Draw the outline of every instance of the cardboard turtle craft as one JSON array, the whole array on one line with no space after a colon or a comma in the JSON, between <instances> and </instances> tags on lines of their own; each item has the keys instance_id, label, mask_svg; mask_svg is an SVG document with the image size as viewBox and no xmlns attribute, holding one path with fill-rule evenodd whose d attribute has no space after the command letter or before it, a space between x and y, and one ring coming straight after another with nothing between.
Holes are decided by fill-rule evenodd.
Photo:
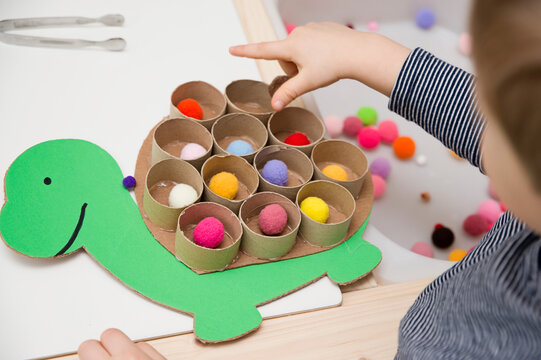
<instances>
[{"instance_id":1,"label":"cardboard turtle craft","mask_svg":"<svg viewBox=\"0 0 541 360\"><path fill-rule=\"evenodd\" d=\"M138 293L160 304L194 317L194 334L202 342L219 342L237 338L257 329L263 320L256 307L303 287L326 275L335 283L346 284L363 277L375 268L381 260L381 251L361 238L369 217L370 205L365 216L352 223L348 231L347 238L332 248L320 248L307 255L300 254L275 261L253 261L238 267L229 267L222 271L199 274L191 269L176 257L159 238L158 229L152 227L141 204L141 190L137 198L139 206L122 184L123 176L119 166L112 156L99 146L83 140L63 139L43 142L28 149L15 160L7 171L5 179L5 203L0 213L0 234L6 245L15 251L30 257L55 258L71 255L82 248L96 261L124 284ZM149 148L150 133L140 153L136 173L148 167L150 153L145 152L145 144ZM371 205L372 195L369 191L369 200ZM368 187L371 192L371 183L368 179Z\"/></svg>"}]
</instances>

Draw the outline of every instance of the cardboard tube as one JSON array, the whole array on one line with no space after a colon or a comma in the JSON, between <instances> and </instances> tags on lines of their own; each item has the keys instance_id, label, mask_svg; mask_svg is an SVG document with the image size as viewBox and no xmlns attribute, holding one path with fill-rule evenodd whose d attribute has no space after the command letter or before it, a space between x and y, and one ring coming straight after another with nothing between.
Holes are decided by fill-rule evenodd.
<instances>
[{"instance_id":1,"label":"cardboard tube","mask_svg":"<svg viewBox=\"0 0 541 360\"><path fill-rule=\"evenodd\" d=\"M201 171L204 184L204 197L205 201L215 202L225 206L238 215L241 204L244 200L256 192L259 184L259 179L256 170L243 158L233 155L214 155L207 160L203 165ZM208 185L212 177L216 174L223 171L230 172L236 176L239 182L239 191L235 199L231 200L220 196L211 191Z\"/></svg>"},{"instance_id":2,"label":"cardboard tube","mask_svg":"<svg viewBox=\"0 0 541 360\"><path fill-rule=\"evenodd\" d=\"M246 200L241 206L239 215L243 229L243 234L241 246L241 250L247 254L262 259L277 259L288 253L295 243L298 230L300 225L301 219L300 211L293 202L284 196L273 192L262 192L254 195ZM258 223L258 217L261 210L266 206L272 204L279 204L285 209L288 217L286 228L280 235L272 236L268 236L263 234L259 227L249 226Z\"/></svg>"},{"instance_id":3,"label":"cardboard tube","mask_svg":"<svg viewBox=\"0 0 541 360\"><path fill-rule=\"evenodd\" d=\"M204 147L207 151L204 155L199 158L191 160L184 160L199 170L206 159L210 156L212 149L212 137L209 131L203 126L194 120L183 118L176 118L163 121L158 125L153 134L152 147L152 152L151 165L165 159L180 159L180 153L183 146L188 143L196 143Z\"/></svg>"},{"instance_id":4,"label":"cardboard tube","mask_svg":"<svg viewBox=\"0 0 541 360\"><path fill-rule=\"evenodd\" d=\"M172 92L170 103L170 118L188 118L198 122L210 130L214 122L226 112L227 102L224 95L212 85L202 81L192 81L180 85ZM178 103L187 98L191 98L197 101L203 109L203 119L201 120L190 118L181 113L177 108Z\"/></svg>"},{"instance_id":5,"label":"cardboard tube","mask_svg":"<svg viewBox=\"0 0 541 360\"><path fill-rule=\"evenodd\" d=\"M216 121L212 127L211 132L214 144L214 154L227 154L226 149L230 142L237 140L243 140L248 142L254 148L254 152L240 157L251 163L253 160L257 151L258 151L266 145L268 138L267 128L256 118L249 114L233 113L231 114L226 114Z\"/></svg>"},{"instance_id":6,"label":"cardboard tube","mask_svg":"<svg viewBox=\"0 0 541 360\"><path fill-rule=\"evenodd\" d=\"M176 208L170 207L159 202L150 195L150 188L157 183L161 181L172 181L178 183L183 183L191 186L196 190L198 197L196 202L200 200L203 189L203 181L197 170L191 164L179 159L167 159L154 164L149 170L146 177L143 198L143 206L146 214L153 223L164 229L171 230L176 230L178 218L184 208Z\"/></svg>"},{"instance_id":7,"label":"cardboard tube","mask_svg":"<svg viewBox=\"0 0 541 360\"><path fill-rule=\"evenodd\" d=\"M272 114L268 122L269 140L271 145L283 145L300 150L309 156L314 146L323 139L325 131L325 127L322 121L313 113L303 108L295 107L285 107L282 111ZM306 134L311 143L304 146L296 146L288 145L283 142L288 136L296 132L301 132Z\"/></svg>"},{"instance_id":8,"label":"cardboard tube","mask_svg":"<svg viewBox=\"0 0 541 360\"><path fill-rule=\"evenodd\" d=\"M225 269L236 257L240 246L240 241L243 231L237 216L227 208L219 204L202 202L186 208L179 216L175 239L175 254L177 258L189 267L196 270L205 271L213 271ZM198 223L206 217L215 217L224 225L226 236L230 243L223 244L219 247L213 249L200 246L194 243L192 236L193 230Z\"/></svg>"},{"instance_id":9,"label":"cardboard tube","mask_svg":"<svg viewBox=\"0 0 541 360\"><path fill-rule=\"evenodd\" d=\"M226 88L225 93L227 104L227 113L246 113L254 116L260 120L265 126L268 122L268 119L274 111L271 105L271 97L269 91L268 85L264 82L252 80L239 80L231 82Z\"/></svg>"},{"instance_id":10,"label":"cardboard tube","mask_svg":"<svg viewBox=\"0 0 541 360\"><path fill-rule=\"evenodd\" d=\"M341 140L325 140L315 145L311 158L315 170L314 177L317 180L326 180L334 182L343 186L351 192L355 199L359 197L368 169L368 162L366 156L360 148L348 142ZM345 169L349 179L346 181L335 180L323 174L322 170L327 166L333 164L338 165Z\"/></svg>"},{"instance_id":11,"label":"cardboard tube","mask_svg":"<svg viewBox=\"0 0 541 360\"><path fill-rule=\"evenodd\" d=\"M300 235L308 242L314 245L324 247L331 247L337 245L346 239L346 235L353 215L355 211L356 204L354 199L350 192L342 186L332 182L324 180L316 180L305 185L298 191L296 202L300 210L300 205L305 198L312 196L319 197L328 204L332 211L337 211L345 219L335 223L326 223L321 223L313 220L301 211L301 223L299 231Z\"/></svg>"},{"instance_id":12,"label":"cardboard tube","mask_svg":"<svg viewBox=\"0 0 541 360\"><path fill-rule=\"evenodd\" d=\"M312 179L313 173L313 167L312 163L306 154L294 148L283 145L272 145L264 148L257 153L254 159L254 166L257 170L259 177L259 191L269 191L278 193L295 202L297 193L302 186ZM266 162L273 159L280 160L284 162L288 167L290 181L288 186L281 186L270 183L262 177L261 172Z\"/></svg>"}]
</instances>

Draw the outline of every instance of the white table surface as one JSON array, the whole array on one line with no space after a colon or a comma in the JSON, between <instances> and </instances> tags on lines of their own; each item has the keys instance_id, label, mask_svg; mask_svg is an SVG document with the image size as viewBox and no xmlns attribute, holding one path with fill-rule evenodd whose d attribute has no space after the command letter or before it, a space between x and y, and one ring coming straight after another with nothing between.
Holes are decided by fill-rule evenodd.
<instances>
[{"instance_id":1,"label":"white table surface","mask_svg":"<svg viewBox=\"0 0 541 360\"><path fill-rule=\"evenodd\" d=\"M109 13L122 13L127 20L122 28L96 26L24 30L21 34L101 40L112 37L124 37L129 44L124 52L110 52L98 50L69 50L23 47L0 43L0 185L3 189L3 175L13 160L30 146L43 141L60 138L79 138L91 141L106 149L118 162L126 175L133 173L139 147L150 129L167 113L170 94L175 87L184 82L198 79L208 81L222 91L230 81L243 78L260 79L254 61L235 58L228 54L228 46L246 41L232 3L228 1L173 1L113 1L25 0L21 1L0 1L0 15L1 19L46 16L98 16ZM192 327L192 318L157 305L129 290L83 253L55 261L22 257L0 243L0 359L16 359L42 356L74 351L81 341L98 335L108 327L119 327L133 338L139 339L189 331ZM341 294L337 286L325 278L296 293L261 308L262 314L266 317L341 304Z\"/></svg>"}]
</instances>

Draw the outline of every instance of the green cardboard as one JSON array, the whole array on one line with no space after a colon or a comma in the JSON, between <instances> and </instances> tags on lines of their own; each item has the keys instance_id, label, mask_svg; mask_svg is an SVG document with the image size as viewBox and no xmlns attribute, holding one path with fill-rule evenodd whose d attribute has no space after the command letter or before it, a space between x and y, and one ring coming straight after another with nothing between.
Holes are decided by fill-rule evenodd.
<instances>
[{"instance_id":1,"label":"green cardboard","mask_svg":"<svg viewBox=\"0 0 541 360\"><path fill-rule=\"evenodd\" d=\"M217 342L239 337L254 330L260 325L262 318L256 307L313 282L326 274L337 283L342 284L354 281L371 271L382 260L379 249L360 238L366 226L366 221L356 234L340 245L330 250L298 258L261 264L201 275L194 273L156 241L146 227L135 202L122 184L123 175L117 163L106 151L91 143L81 140L52 140L32 147L19 156L7 171L5 182L6 202L0 213L0 234L7 245L17 252L34 257L58 257L68 255L82 249L127 286L156 302L185 313L193 314L195 334L203 342Z\"/></svg>"}]
</instances>

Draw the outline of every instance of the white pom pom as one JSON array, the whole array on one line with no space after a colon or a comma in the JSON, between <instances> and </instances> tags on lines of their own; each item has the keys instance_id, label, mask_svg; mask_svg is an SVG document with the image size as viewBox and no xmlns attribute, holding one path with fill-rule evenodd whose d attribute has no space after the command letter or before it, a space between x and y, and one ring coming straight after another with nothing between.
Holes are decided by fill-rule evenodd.
<instances>
[{"instance_id":1,"label":"white pom pom","mask_svg":"<svg viewBox=\"0 0 541 360\"><path fill-rule=\"evenodd\" d=\"M182 208L192 204L197 200L198 196L196 190L192 186L185 184L181 183L174 186L169 195L169 206L175 208Z\"/></svg>"}]
</instances>

